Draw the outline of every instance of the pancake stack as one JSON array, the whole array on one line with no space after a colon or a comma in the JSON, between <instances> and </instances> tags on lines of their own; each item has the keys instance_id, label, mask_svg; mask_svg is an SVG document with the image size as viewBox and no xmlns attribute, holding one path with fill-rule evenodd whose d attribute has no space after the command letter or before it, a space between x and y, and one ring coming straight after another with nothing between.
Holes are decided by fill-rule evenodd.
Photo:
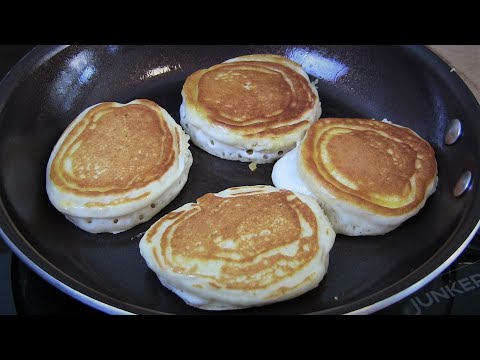
<instances>
[{"instance_id":1,"label":"pancake stack","mask_svg":"<svg viewBox=\"0 0 480 360\"><path fill-rule=\"evenodd\" d=\"M211 154L224 159L247 162L266 163L273 162L295 146L296 142L302 138L307 130L321 115L321 108L317 90L310 82L308 76L299 64L277 55L249 55L235 58L203 70L199 70L188 77L182 89L183 102L180 109L180 123L195 145Z\"/></svg>"},{"instance_id":2,"label":"pancake stack","mask_svg":"<svg viewBox=\"0 0 480 360\"><path fill-rule=\"evenodd\" d=\"M149 220L176 197L187 181L188 173L192 163L192 156L189 150L188 137L165 110L152 101L146 100L135 100L127 104L113 103L101 103L87 108L66 129L54 147L47 166L46 189L50 202L72 222L83 230L93 233L109 232L118 233Z\"/></svg>"},{"instance_id":3,"label":"pancake stack","mask_svg":"<svg viewBox=\"0 0 480 360\"><path fill-rule=\"evenodd\" d=\"M328 266L329 252L333 245L335 234L328 220L315 200L311 197L285 190L279 190L270 186L244 186L225 190L216 194L207 194L198 199L196 203L188 203L160 219L148 230L140 242L140 251L147 264L157 275L163 285L178 295L189 305L208 310L227 310L258 306L294 298L316 287L325 275Z\"/></svg>"},{"instance_id":4,"label":"pancake stack","mask_svg":"<svg viewBox=\"0 0 480 360\"><path fill-rule=\"evenodd\" d=\"M408 128L374 120L324 118L312 126L299 146L276 163L272 173L272 179L275 186L315 196L323 208L337 233L349 235L379 235L389 232L414 215L424 206L427 198L435 192L437 181L437 166L434 152L430 144Z\"/></svg>"}]
</instances>

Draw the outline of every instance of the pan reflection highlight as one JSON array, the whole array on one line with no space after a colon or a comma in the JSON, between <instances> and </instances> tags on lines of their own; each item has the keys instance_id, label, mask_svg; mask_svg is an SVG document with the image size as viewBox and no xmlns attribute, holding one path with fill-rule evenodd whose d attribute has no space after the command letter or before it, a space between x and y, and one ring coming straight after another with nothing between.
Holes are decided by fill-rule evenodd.
<instances>
[{"instance_id":1,"label":"pan reflection highlight","mask_svg":"<svg viewBox=\"0 0 480 360\"><path fill-rule=\"evenodd\" d=\"M93 54L89 51L83 51L69 61L67 69L61 71L55 81L51 95L53 97L53 101L61 103L61 107L66 111L70 110L75 99L81 92L81 88L89 83L95 75L97 70L93 62Z\"/></svg>"},{"instance_id":2,"label":"pan reflection highlight","mask_svg":"<svg viewBox=\"0 0 480 360\"><path fill-rule=\"evenodd\" d=\"M119 45L108 45L107 47L107 51L112 54L114 54L119 51L120 47Z\"/></svg>"},{"instance_id":3,"label":"pan reflection highlight","mask_svg":"<svg viewBox=\"0 0 480 360\"><path fill-rule=\"evenodd\" d=\"M147 70L144 75L139 76L141 81L151 78L174 71L181 69L181 65L179 63L175 65L169 65L159 66L155 68Z\"/></svg>"},{"instance_id":4,"label":"pan reflection highlight","mask_svg":"<svg viewBox=\"0 0 480 360\"><path fill-rule=\"evenodd\" d=\"M334 59L324 57L320 54L310 52L299 48L286 51L286 57L300 64L307 73L324 80L335 82L349 72L349 67L346 65Z\"/></svg>"}]
</instances>

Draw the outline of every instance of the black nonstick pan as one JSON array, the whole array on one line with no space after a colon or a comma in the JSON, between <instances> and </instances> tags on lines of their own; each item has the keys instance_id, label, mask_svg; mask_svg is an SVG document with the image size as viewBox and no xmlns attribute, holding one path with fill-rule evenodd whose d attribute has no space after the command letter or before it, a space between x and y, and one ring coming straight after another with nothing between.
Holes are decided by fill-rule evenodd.
<instances>
[{"instance_id":1,"label":"black nonstick pan","mask_svg":"<svg viewBox=\"0 0 480 360\"><path fill-rule=\"evenodd\" d=\"M323 110L322 117L357 117L385 119L412 129L429 142L435 149L439 172L439 188L418 214L387 235L374 237L350 237L338 235L331 253L329 271L319 287L293 300L262 307L232 312L243 314L308 314L370 313L392 304L420 288L446 268L465 248L478 228L480 216L479 173L480 106L467 87L450 67L423 46L245 46L38 46L21 60L0 84L0 224L2 237L17 256L43 278L73 297L106 313L169 314L202 314L209 313L185 305L183 301L161 285L153 272L148 269L137 248L140 237L153 223L166 213L209 192L217 192L232 186L270 184L272 165L261 165L252 173L247 164L219 159L191 145L194 161L186 186L174 201L150 221L120 234L89 234L77 228L63 217L49 202L45 189L45 170L52 148L67 125L86 107L105 101L128 102L137 98L151 99L161 105L178 121L182 85L187 76L195 71L240 55L258 53L280 54L300 63L313 80L318 79L318 88ZM461 136L448 146L444 138L452 124L461 125Z\"/></svg>"}]
</instances>

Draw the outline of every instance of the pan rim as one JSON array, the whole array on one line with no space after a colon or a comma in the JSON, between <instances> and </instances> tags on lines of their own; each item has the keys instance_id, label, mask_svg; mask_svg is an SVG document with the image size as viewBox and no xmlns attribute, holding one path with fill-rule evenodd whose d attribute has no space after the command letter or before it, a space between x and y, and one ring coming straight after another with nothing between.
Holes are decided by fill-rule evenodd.
<instances>
[{"instance_id":1,"label":"pan rim","mask_svg":"<svg viewBox=\"0 0 480 360\"><path fill-rule=\"evenodd\" d=\"M0 199L0 235L12 251L37 274L52 285L76 299L98 310L111 314L124 314L149 313L166 314L166 313L136 305L116 299L102 291L94 289L70 276L50 262L35 249L22 234L8 212L2 199ZM457 230L448 235L454 237L461 236L471 226L477 221L475 225L463 242L453 252L448 248L458 242L453 240L449 243L447 238L442 247L423 265L407 276L376 293L371 294L352 303L314 312L310 314L333 313L339 313L339 310L353 306L357 303L371 302L369 304L350 311L341 311L347 314L368 314L386 307L404 298L425 285L455 260L471 241L480 226L474 203L466 211L472 213L470 218L461 219L465 231ZM30 64L42 64L46 57L53 56L66 47L45 46L47 47L37 47L27 54L21 60L6 76L0 84L0 94L4 95L12 92L21 79L14 77L20 72L20 68ZM368 299L376 298L382 292L387 292L405 281L412 282L407 278L418 276L418 272L425 266L430 267L433 258L444 258L449 255L441 264L408 287L381 300L373 303ZM439 62L449 68L445 62L429 49L423 46L414 45L404 47L423 56ZM452 86L460 86L466 102L470 102L475 99L476 107L472 111L478 111L478 102L471 91L459 76ZM8 97L1 96L0 111ZM20 247L10 239L18 240ZM37 57L28 57L34 52ZM94 294L94 297L86 294Z\"/></svg>"}]
</instances>

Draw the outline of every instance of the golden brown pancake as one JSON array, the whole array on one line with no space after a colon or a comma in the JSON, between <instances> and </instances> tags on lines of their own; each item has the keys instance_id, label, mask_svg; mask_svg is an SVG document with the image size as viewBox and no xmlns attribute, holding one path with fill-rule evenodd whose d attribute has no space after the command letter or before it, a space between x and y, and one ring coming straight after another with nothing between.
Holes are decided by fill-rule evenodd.
<instances>
[{"instance_id":1,"label":"golden brown pancake","mask_svg":"<svg viewBox=\"0 0 480 360\"><path fill-rule=\"evenodd\" d=\"M55 147L49 162L47 177L47 190L53 204L62 212L73 217L104 218L116 217L115 227L119 227L119 217L132 213L152 203L171 187L174 180L188 173L189 166L187 158L183 159L184 155L191 158L188 148L188 140L183 132L166 111L150 100L136 100L125 105L117 103L100 103L86 110L67 128ZM156 210L140 215L143 220L161 209L156 206Z\"/></svg>"},{"instance_id":2,"label":"golden brown pancake","mask_svg":"<svg viewBox=\"0 0 480 360\"><path fill-rule=\"evenodd\" d=\"M184 102L182 110L182 126L196 144L214 155L231 160L266 162L271 162L295 146L295 142L300 139L313 122L317 120L321 112L317 91L310 83L308 77L299 65L281 56L269 55L250 55L236 58L210 68L197 71L188 77L182 91ZM217 143L218 148L213 147L204 136ZM229 149L222 145L231 146L234 154L230 156ZM205 134L199 135L195 133L200 129ZM262 152L257 155L252 152ZM238 154L244 155L238 158Z\"/></svg>"},{"instance_id":3,"label":"golden brown pancake","mask_svg":"<svg viewBox=\"0 0 480 360\"><path fill-rule=\"evenodd\" d=\"M217 194L207 194L198 199L196 204L188 204L165 216L152 226L141 240L140 249L150 268L155 271L164 285L178 294L190 305L212 310L229 309L263 305L297 296L317 286L324 274L328 265L328 254L335 236L334 232L320 208L312 198L267 186L246 186L226 190Z\"/></svg>"},{"instance_id":4,"label":"golden brown pancake","mask_svg":"<svg viewBox=\"0 0 480 360\"><path fill-rule=\"evenodd\" d=\"M374 120L358 119L339 119L325 118L313 126L301 144L300 167L304 169L305 179L310 179L320 184L336 197L383 215L401 215L414 209L423 201L428 188L433 182L437 173L435 155L431 145L409 129Z\"/></svg>"},{"instance_id":5,"label":"golden brown pancake","mask_svg":"<svg viewBox=\"0 0 480 360\"><path fill-rule=\"evenodd\" d=\"M115 103L104 103L93 108L84 116L81 122L77 123L64 140L53 161L50 176L52 181L56 186L64 191L90 196L110 194L121 194L146 185L162 176L173 165L175 158L179 151L178 136L178 129L173 134L164 120L153 107L158 106L149 100L138 100L137 103L116 108ZM175 136L177 140L173 150Z\"/></svg>"},{"instance_id":6,"label":"golden brown pancake","mask_svg":"<svg viewBox=\"0 0 480 360\"><path fill-rule=\"evenodd\" d=\"M415 214L424 206L426 200L435 190L437 179L437 166L433 149L429 144L410 129L374 120L325 118L314 124L307 133L295 154L286 156L275 165L272 176L274 183L277 187L286 188L314 195L323 207L336 232L349 235L377 235L390 231ZM281 176L287 172L286 162L297 161L298 168L292 167L292 178L300 177L298 182Z\"/></svg>"}]
</instances>

